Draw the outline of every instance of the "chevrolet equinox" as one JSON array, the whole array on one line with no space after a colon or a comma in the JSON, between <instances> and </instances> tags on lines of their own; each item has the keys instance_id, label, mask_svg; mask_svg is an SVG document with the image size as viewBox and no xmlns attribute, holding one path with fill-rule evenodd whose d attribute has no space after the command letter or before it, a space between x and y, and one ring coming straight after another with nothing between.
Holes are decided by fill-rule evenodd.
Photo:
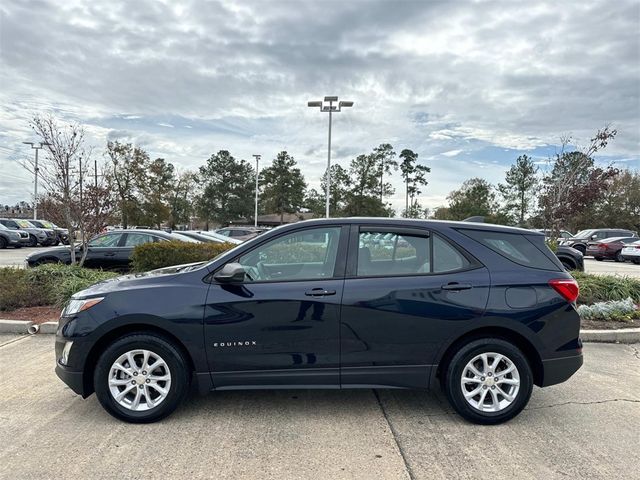
<instances>
[{"instance_id":1,"label":"chevrolet equinox","mask_svg":"<svg viewBox=\"0 0 640 480\"><path fill-rule=\"evenodd\" d=\"M62 313L56 337L56 373L75 392L85 398L95 392L100 403L111 415L129 422L152 422L171 414L192 387L201 393L218 390L286 388L442 388L455 411L469 421L493 425L513 418L526 406L534 385L544 387L565 381L582 366L582 345L579 335L580 320L575 308L579 286L545 244L543 234L522 229L475 223L373 218L345 218L306 221L273 229L204 263L178 266L104 281L74 295Z\"/></svg>"}]
</instances>

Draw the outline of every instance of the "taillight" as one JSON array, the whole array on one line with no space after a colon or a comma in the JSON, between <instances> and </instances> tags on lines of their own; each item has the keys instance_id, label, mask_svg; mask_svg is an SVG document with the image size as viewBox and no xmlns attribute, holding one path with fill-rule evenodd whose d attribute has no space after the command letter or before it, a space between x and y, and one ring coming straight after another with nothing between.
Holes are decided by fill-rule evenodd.
<instances>
[{"instance_id":1,"label":"taillight","mask_svg":"<svg viewBox=\"0 0 640 480\"><path fill-rule=\"evenodd\" d=\"M571 303L575 302L578 297L579 293L579 287L577 281L574 279L553 279L549 281L549 285L564 298L567 302Z\"/></svg>"}]
</instances>

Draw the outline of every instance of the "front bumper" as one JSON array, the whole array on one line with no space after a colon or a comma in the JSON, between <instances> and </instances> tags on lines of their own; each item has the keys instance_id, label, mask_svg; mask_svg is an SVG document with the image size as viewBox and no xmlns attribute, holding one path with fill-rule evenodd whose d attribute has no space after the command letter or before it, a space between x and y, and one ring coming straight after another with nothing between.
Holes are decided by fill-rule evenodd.
<instances>
[{"instance_id":1,"label":"front bumper","mask_svg":"<svg viewBox=\"0 0 640 480\"><path fill-rule=\"evenodd\" d=\"M580 354L574 356L558 358L554 359L542 360L543 372L541 387L551 386L568 380L583 364L583 356L581 352Z\"/></svg>"},{"instance_id":2,"label":"front bumper","mask_svg":"<svg viewBox=\"0 0 640 480\"><path fill-rule=\"evenodd\" d=\"M85 399L88 395L85 394L84 381L84 375L82 371L74 371L63 365L58 360L56 366L55 371L58 377L77 394L83 396Z\"/></svg>"}]
</instances>

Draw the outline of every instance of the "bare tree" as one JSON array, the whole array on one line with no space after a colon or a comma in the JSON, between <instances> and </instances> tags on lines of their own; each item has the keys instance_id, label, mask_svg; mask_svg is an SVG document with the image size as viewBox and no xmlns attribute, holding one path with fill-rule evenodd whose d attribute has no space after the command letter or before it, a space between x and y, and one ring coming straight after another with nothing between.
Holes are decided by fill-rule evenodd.
<instances>
[{"instance_id":1,"label":"bare tree","mask_svg":"<svg viewBox=\"0 0 640 480\"><path fill-rule=\"evenodd\" d=\"M83 263L87 250L86 245L90 237L98 231L98 222L103 228L106 215L111 207L109 200L111 190L100 182L83 188L83 181L87 176L91 149L86 146L84 128L78 123L63 124L51 115L36 115L30 123L33 130L47 146L45 158L39 166L38 173L46 191L45 202L49 207L58 209L57 217L63 226L69 230L71 264L77 263L75 239L77 232L82 243L80 264ZM34 172L35 166L29 160L24 166ZM102 174L100 178L105 178Z\"/></svg>"},{"instance_id":2,"label":"bare tree","mask_svg":"<svg viewBox=\"0 0 640 480\"><path fill-rule=\"evenodd\" d=\"M607 124L603 129L599 129L586 147L580 148L573 151L566 151L573 139L569 136L561 137L561 150L548 160L550 169L543 178L543 190L540 200L546 228L552 229L554 239L558 237L560 229L572 218L580 213L586 206L592 203L607 189L607 180L618 173L611 165L605 168L595 167L592 156L600 150L606 148L609 142L613 140L618 133Z\"/></svg>"}]
</instances>

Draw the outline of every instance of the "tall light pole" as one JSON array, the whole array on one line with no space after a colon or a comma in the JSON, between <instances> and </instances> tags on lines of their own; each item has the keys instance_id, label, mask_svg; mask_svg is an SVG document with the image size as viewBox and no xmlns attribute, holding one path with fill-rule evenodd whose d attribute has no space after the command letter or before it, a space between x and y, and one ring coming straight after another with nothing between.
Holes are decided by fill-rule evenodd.
<instances>
[{"instance_id":1,"label":"tall light pole","mask_svg":"<svg viewBox=\"0 0 640 480\"><path fill-rule=\"evenodd\" d=\"M258 190L259 168L259 160L261 159L261 155L257 154L256 154L251 155L255 158L256 162L255 185L255 203L254 222L254 226L257 227L258 205Z\"/></svg>"},{"instance_id":2,"label":"tall light pole","mask_svg":"<svg viewBox=\"0 0 640 480\"><path fill-rule=\"evenodd\" d=\"M34 198L33 219L37 221L37 205L38 183L38 174L39 170L38 163L38 151L45 146L49 146L51 144L43 142L40 142L39 146L37 146L32 142L23 142L23 144L31 145L31 148L35 150L35 158L34 173L35 177L34 186Z\"/></svg>"},{"instance_id":3,"label":"tall light pole","mask_svg":"<svg viewBox=\"0 0 640 480\"><path fill-rule=\"evenodd\" d=\"M331 165L331 143L332 121L332 113L341 111L343 107L352 107L355 102L349 101L338 101L338 96L325 96L323 101L308 101L308 107L319 107L320 111L329 113L328 147L326 178L326 218L329 218L330 214L330 197L331 175L330 169ZM338 102L337 106L333 105ZM324 103L328 103L328 105L324 105Z\"/></svg>"}]
</instances>

